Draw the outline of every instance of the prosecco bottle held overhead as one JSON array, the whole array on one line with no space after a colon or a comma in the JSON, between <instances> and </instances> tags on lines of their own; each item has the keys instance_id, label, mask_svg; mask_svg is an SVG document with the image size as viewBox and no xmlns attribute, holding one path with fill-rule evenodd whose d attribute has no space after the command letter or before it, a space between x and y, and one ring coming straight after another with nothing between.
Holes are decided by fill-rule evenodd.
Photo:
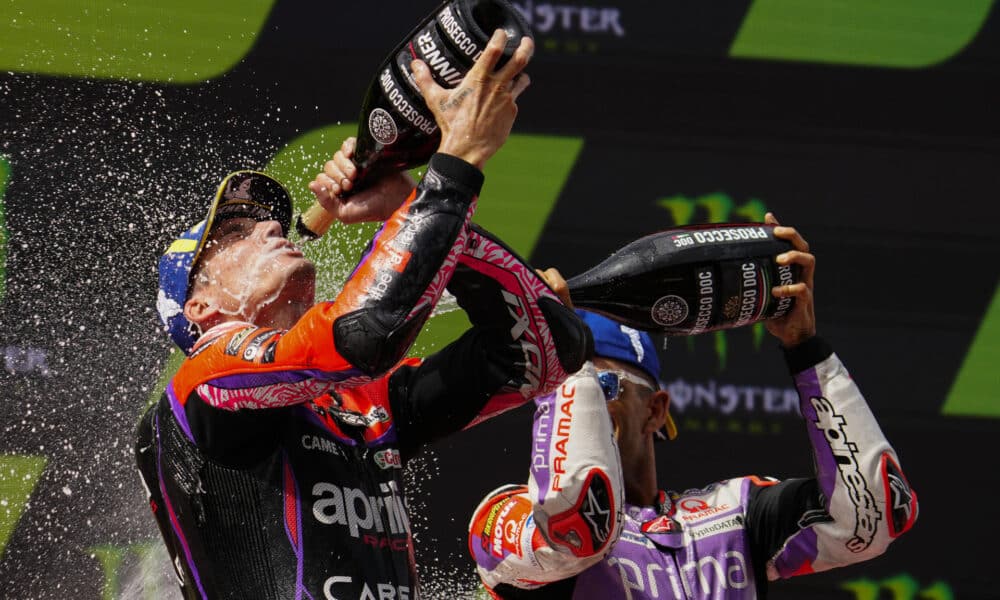
<instances>
[{"instance_id":1,"label":"prosecco bottle held overhead","mask_svg":"<svg viewBox=\"0 0 1000 600\"><path fill-rule=\"evenodd\" d=\"M496 29L505 29L507 42L497 68L508 62L524 36L531 36L530 27L517 8L505 0L446 0L419 23L383 61L370 84L363 100L353 161L359 170L351 190L356 192L386 172L399 171L426 163L440 143L440 131L415 82L410 66L413 59L420 59L427 64L434 79L442 87L453 88L461 81L479 57ZM306 241L322 236L333 222L332 216L315 202L311 208L297 219L296 230Z\"/></svg>"},{"instance_id":2,"label":"prosecco bottle held overhead","mask_svg":"<svg viewBox=\"0 0 1000 600\"><path fill-rule=\"evenodd\" d=\"M695 335L703 332L737 327L787 314L793 306L794 298L774 298L771 293L771 287L799 282L801 273L798 265L779 266L774 260L777 255L792 249L791 243L773 236L774 226L758 223L728 223L681 227L645 236L626 245L595 266L567 281L574 306L601 313L633 328L676 336Z\"/></svg>"}]
</instances>

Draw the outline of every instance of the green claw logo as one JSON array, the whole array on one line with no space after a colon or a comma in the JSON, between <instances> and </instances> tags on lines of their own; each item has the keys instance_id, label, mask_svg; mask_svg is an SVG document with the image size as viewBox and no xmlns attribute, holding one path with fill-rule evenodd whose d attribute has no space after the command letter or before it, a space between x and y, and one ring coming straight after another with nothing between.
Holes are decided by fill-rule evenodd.
<instances>
[{"instance_id":1,"label":"green claw logo","mask_svg":"<svg viewBox=\"0 0 1000 600\"><path fill-rule=\"evenodd\" d=\"M855 600L878 600L886 596L880 595L883 590L888 592L890 600L954 600L955 596L950 586L946 582L938 581L925 588L921 588L919 582L908 574L902 574L876 581L865 578L842 583L841 588L854 594Z\"/></svg>"}]
</instances>

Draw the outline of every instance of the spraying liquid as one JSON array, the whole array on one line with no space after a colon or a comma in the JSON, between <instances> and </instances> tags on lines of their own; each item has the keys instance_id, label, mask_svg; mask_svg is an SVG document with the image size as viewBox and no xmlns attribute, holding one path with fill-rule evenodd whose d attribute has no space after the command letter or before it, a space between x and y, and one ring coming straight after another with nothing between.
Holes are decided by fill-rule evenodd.
<instances>
[{"instance_id":1,"label":"spraying liquid","mask_svg":"<svg viewBox=\"0 0 1000 600\"><path fill-rule=\"evenodd\" d=\"M232 169L262 167L294 134L272 108L235 111L220 104L217 88L203 90L111 81L48 78L6 74L0 85L0 153L10 168L3 200L7 278L0 313L0 340L6 351L0 407L0 458L5 492L0 510L14 533L0 541L0 582L22 598L110 597L140 600L180 598L180 592L134 466L134 427L143 408L160 397L164 377L179 363L156 315L156 260L179 233L202 219L219 180ZM325 240L305 250L317 267L316 299L334 300L372 232L357 225L337 232L340 241ZM286 283L254 301L248 280L224 286L226 316L252 321L287 295ZM435 573L436 554L420 567L427 592L455 578L470 582L472 573ZM424 476L408 477L408 494L417 515ZM338 145L304 158L314 174ZM415 517L414 535L429 540ZM433 450L410 466L433 461ZM436 314L458 307L443 301Z\"/></svg>"}]
</instances>

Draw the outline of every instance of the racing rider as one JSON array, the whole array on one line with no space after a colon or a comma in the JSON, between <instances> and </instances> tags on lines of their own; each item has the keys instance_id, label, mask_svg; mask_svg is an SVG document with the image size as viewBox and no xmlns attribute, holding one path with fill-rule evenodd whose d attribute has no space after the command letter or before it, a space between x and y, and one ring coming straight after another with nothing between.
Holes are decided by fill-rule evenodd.
<instances>
[{"instance_id":1,"label":"racing rider","mask_svg":"<svg viewBox=\"0 0 1000 600\"><path fill-rule=\"evenodd\" d=\"M483 177L480 169L508 137L517 109L515 100L529 82L522 73L533 48L527 37L504 68L494 71L506 37L498 31L461 85L450 91L435 85L424 63L414 62L416 80L441 129L443 139L414 192L405 174L390 175L343 202L336 194L351 187L358 172L350 161L355 140L349 139L310 186L321 203L343 222L383 220L382 226L336 300L314 303L315 267L287 238L292 202L279 182L253 170L231 173L221 184L206 219L175 240L160 262L159 312L173 340L189 356L138 425L136 456L152 510L179 577L182 593L189 598L415 598L419 595L401 474L403 465L424 444L549 391L582 364L587 351L587 331L576 315L562 304L540 276L500 242L470 222ZM449 347L423 361L404 357L447 285L474 325Z\"/></svg>"},{"instance_id":2,"label":"racing rider","mask_svg":"<svg viewBox=\"0 0 1000 600\"><path fill-rule=\"evenodd\" d=\"M772 288L775 297L795 297L794 309L786 316L766 322L768 330L780 340L797 389L816 468L815 476L780 481L747 475L680 492L657 491L654 438L664 430L671 439L677 432L669 413L669 397L659 382L660 368L651 337L592 312L578 311L593 333L596 370L603 396L590 387L563 388L536 399L529 484L504 486L490 493L476 510L470 523L469 546L482 582L494 598L611 599L747 599L764 597L769 582L857 563L880 555L895 538L910 529L918 514L917 498L900 469L898 460L855 383L830 346L816 334L813 300L814 258L803 238L791 227L776 227L775 235L792 241L794 249L778 257L779 264L799 264L803 270L802 283ZM614 424L614 437L597 414L605 402ZM554 286L568 302L563 281ZM766 222L778 224L770 213Z\"/></svg>"}]
</instances>

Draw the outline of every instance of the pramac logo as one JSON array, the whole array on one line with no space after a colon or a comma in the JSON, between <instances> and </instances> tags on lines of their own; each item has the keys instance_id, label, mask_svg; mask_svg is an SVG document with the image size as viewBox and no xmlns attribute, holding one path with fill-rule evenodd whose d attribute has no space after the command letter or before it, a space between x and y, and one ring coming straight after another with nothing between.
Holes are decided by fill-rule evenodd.
<instances>
[{"instance_id":1,"label":"pramac logo","mask_svg":"<svg viewBox=\"0 0 1000 600\"><path fill-rule=\"evenodd\" d=\"M700 499L696 498L687 498L678 503L679 508L685 513L680 515L681 520L688 521L694 521L721 513L730 509L730 505L727 503L716 505L711 505Z\"/></svg>"},{"instance_id":2,"label":"pramac logo","mask_svg":"<svg viewBox=\"0 0 1000 600\"><path fill-rule=\"evenodd\" d=\"M698 499L685 499L679 503L680 508L687 512L694 513L708 509L709 505L705 501Z\"/></svg>"}]
</instances>

